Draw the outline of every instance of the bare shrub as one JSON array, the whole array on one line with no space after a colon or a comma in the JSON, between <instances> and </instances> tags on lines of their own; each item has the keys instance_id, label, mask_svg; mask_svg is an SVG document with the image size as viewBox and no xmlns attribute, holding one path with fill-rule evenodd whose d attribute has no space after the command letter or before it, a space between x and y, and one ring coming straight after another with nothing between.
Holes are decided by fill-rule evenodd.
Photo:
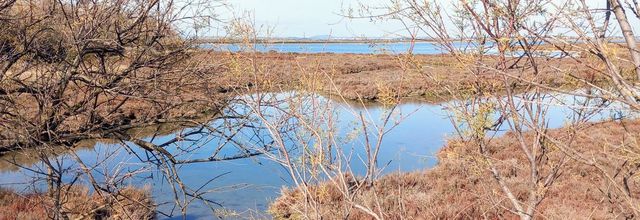
<instances>
[{"instance_id":1,"label":"bare shrub","mask_svg":"<svg viewBox=\"0 0 640 220\"><path fill-rule=\"evenodd\" d=\"M412 180L417 174L393 176L376 182L389 187L378 195L375 189L354 194L355 198L343 198L316 206L316 212L333 216L359 216L358 211L344 213L339 207L349 204L368 204L369 210L377 210L372 218L402 218L408 216L430 216L434 218L512 218L531 219L539 217L566 217L576 215L608 218L637 216L637 195L632 178L636 172L628 155L634 155L636 146L631 130L623 125L636 123L622 120L622 130L614 121L593 126L590 121L599 114L617 106L637 110L637 77L622 69L637 70L638 63L635 38L623 10L637 11L637 5L629 4L623 6L620 1L606 1L607 9L601 10L592 8L584 1L464 1L449 3L438 1L407 1L399 0L380 5L362 4L360 9L347 11L347 17L400 21L414 40L418 36L427 37L459 61L457 70L463 72L471 81L469 90L460 85L448 84L422 68L419 62L412 68L429 80L439 82L456 99L448 106L452 111L452 121L457 129L457 135L442 152L455 156L443 158L440 165L432 171L424 173L424 178L437 177L430 182L442 184L411 188ZM300 205L308 203L309 198L299 199L298 193L305 195L304 188L288 192L275 203L277 217L301 216ZM566 106L571 110L564 129L550 130L548 115L552 105ZM617 44L610 41L607 24L611 13L615 13L625 44ZM558 87L542 76L554 74L575 82L576 86ZM605 26L596 25L594 14L601 13ZM559 93L577 97L570 101L565 100ZM590 205L585 205L575 194L583 195ZM394 194L408 188L416 190L406 194ZM420 200L409 195L424 195L417 192L428 192ZM626 48L629 54L620 53L615 47ZM487 85L487 78L496 79L495 84ZM605 207L605 211L601 212L592 206ZM616 130L615 134L606 133L607 129ZM328 182L315 188L326 188ZM396 181L404 176L410 180ZM569 32L570 38L560 35ZM414 200L424 204L415 206ZM394 201L380 205L380 201ZM455 183L441 182L450 179ZM509 130L503 137L502 130ZM575 65L563 66L567 62Z\"/></svg>"}]
</instances>

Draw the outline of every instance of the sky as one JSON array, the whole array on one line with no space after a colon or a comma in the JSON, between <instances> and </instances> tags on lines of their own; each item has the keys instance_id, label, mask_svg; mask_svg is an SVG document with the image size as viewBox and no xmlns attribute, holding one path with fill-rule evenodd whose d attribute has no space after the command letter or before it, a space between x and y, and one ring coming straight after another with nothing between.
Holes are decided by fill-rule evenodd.
<instances>
[{"instance_id":1,"label":"sky","mask_svg":"<svg viewBox=\"0 0 640 220\"><path fill-rule=\"evenodd\" d=\"M383 22L373 23L366 19L348 19L341 15L343 11L351 7L358 7L357 0L229 0L229 2L235 12L236 16L246 16L245 12L249 12L252 16L256 24L274 29L272 37L309 37L321 35L329 35L332 37L396 37L398 36L390 36L402 26L394 22ZM369 3L379 3L379 0L363 0Z\"/></svg>"},{"instance_id":2,"label":"sky","mask_svg":"<svg viewBox=\"0 0 640 220\"><path fill-rule=\"evenodd\" d=\"M329 35L333 38L339 38L343 37L391 38L407 36L407 32L403 30L403 26L398 21L384 21L372 22L368 19L347 19L342 14L350 8L359 9L358 2L365 2L371 5L389 4L390 0L226 0L230 7L228 14L223 14L223 17L250 17L256 25L262 30L263 34L270 30L264 37L310 37L322 35ZM603 8L606 1L602 0L588 0L587 3L590 7ZM631 17L635 31L640 31L640 21ZM222 28L216 28L214 35L223 35ZM447 0L441 0L445 2L451 3Z\"/></svg>"}]
</instances>

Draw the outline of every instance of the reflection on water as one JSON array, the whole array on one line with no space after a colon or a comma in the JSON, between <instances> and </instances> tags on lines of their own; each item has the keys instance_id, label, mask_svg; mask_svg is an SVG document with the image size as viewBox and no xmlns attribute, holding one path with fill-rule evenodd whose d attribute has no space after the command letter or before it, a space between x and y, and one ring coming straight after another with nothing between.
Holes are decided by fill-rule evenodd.
<instances>
[{"instance_id":1,"label":"reflection on water","mask_svg":"<svg viewBox=\"0 0 640 220\"><path fill-rule=\"evenodd\" d=\"M185 185L210 191L205 197L219 203L227 209L249 215L248 212L264 213L270 201L277 196L281 188L292 184L285 169L277 163L262 156L233 160L179 165L177 169ZM384 168L384 173L399 171L413 171L434 166L437 162L434 155L443 145L448 137L454 135L454 128L449 117L452 103L435 104L421 103L403 103L398 106L393 115L393 120L403 118L401 122L386 135L380 153L379 162ZM158 167L146 162L148 154L143 150L130 144L120 144L116 142L89 143L95 147L79 148L71 152L90 167L98 181L111 181L110 177L126 173L136 173L135 178L125 179L123 183L141 186L150 184L155 201L160 204L159 211L179 216L179 211L174 209L172 185L164 178ZM179 159L205 158L212 154L225 155L232 155L237 152L240 146L249 146L258 147L271 141L266 131L256 131L258 122L254 121L255 117L230 117L209 122L208 126L220 129L220 133L199 136L195 141L182 144L168 146L167 150L177 153ZM303 104L311 110L321 107L330 112L336 123L333 127L338 130L344 141L343 151L354 156L352 168L355 173L364 172L364 166L359 159L364 153L362 135L353 134L361 112L369 121L380 121L390 109L380 105L370 105L346 104L311 95L312 100ZM46 173L46 169L34 159L20 158L33 153L26 151L21 156L5 157L4 163L0 164L0 186L21 189L29 186L18 183L27 183L38 177L37 172ZM549 106L549 127L560 127L576 113L564 106L573 99L566 96ZM82 173L73 158L63 152L54 152L60 162L60 166L68 171L67 181ZM246 97L226 108L225 115L245 115L255 109L247 107L248 101ZM212 215L205 203L196 202L189 206L189 219ZM277 119L287 114L279 113L277 109L286 109L288 104L284 101L276 106L259 108L266 118ZM145 138L155 143L163 143L195 128L177 129L173 134ZM285 100L298 95L294 93L280 93L266 96L271 100ZM6 158L19 158L13 161L30 169L19 169L6 163ZM603 120L612 116L612 112L603 112L595 116L593 120ZM229 136L237 143L218 152L216 148L210 147L230 144ZM239 126L244 127L239 130L230 129Z\"/></svg>"}]
</instances>

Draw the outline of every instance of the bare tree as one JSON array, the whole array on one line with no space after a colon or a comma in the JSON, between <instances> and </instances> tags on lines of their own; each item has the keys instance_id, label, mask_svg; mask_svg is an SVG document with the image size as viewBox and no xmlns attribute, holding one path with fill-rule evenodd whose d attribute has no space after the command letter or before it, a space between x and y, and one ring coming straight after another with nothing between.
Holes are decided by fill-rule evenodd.
<instances>
[{"instance_id":1,"label":"bare tree","mask_svg":"<svg viewBox=\"0 0 640 220\"><path fill-rule=\"evenodd\" d=\"M494 180L503 197L510 204L504 208L522 219L531 219L535 217L539 206L569 163L583 163L597 168L607 183L615 185L612 189L603 185L604 198L615 192L626 199L622 202L614 202L613 209L628 216L637 216L634 206L636 200L632 189L623 187L630 184L625 180L617 179L619 171L631 169L629 173L635 173L626 163L620 164L591 156L574 145L593 117L608 108L613 102L638 111L638 52L636 40L626 12L637 13L637 2L605 1L607 8L594 8L593 2L581 1L493 1L489 0L448 2L432 1L395 0L379 6L362 2L359 10L351 10L345 15L352 18L367 18L377 20L396 20L405 25L409 36L427 38L461 62L458 71L463 71L475 79L470 94L463 92L467 88L443 84L454 98L468 101L454 102L454 122L459 129L459 138L465 143L478 147L478 162ZM526 163L526 169L520 172L529 176L526 183L507 183L504 172L510 165L493 157L494 152L500 150L493 147L492 140L501 129L506 129L518 139L520 153ZM582 97L572 104L562 101L574 112L567 129L573 131L561 137L549 134L547 113L554 100L563 100L559 94ZM567 77L577 82L574 86L551 86L545 76ZM549 151L549 142L561 148L562 156L556 156ZM614 43L612 34L624 38L624 44ZM426 80L438 80L427 72L423 72ZM526 189L526 197L517 192L523 185ZM609 19L612 13L616 16L616 22L611 25ZM625 48L629 53L620 53L618 48ZM501 205L502 200L487 199Z\"/></svg>"},{"instance_id":2,"label":"bare tree","mask_svg":"<svg viewBox=\"0 0 640 220\"><path fill-rule=\"evenodd\" d=\"M182 152L170 152L164 149L179 142L198 142L190 138L207 134L227 134L205 123L218 116L226 100L210 82L217 78L215 61L206 63L192 57L206 56L206 52L198 51L191 39L195 37L189 26L204 26L215 20L211 12L217 5L213 2L181 1L32 1L12 0L0 2L0 30L4 33L0 39L0 152L37 149L37 153L30 151L31 156L42 160L43 170L30 170L43 176L48 185L48 196L54 200L51 208L52 218L59 219L68 217L65 204L68 188L84 178L98 195L121 201L120 189L126 186L123 181L149 170L145 169L131 172L115 173L111 176L94 172L105 163L88 164L72 151L70 158L77 163L77 170L69 170L60 159L52 158L48 153L60 148L72 148L81 140L100 138L113 138L123 141L122 150L130 149L127 141L148 152L146 163L160 167L176 191L176 197L183 194L182 203L175 201L186 215L186 206L193 198L204 200L202 195L182 184L176 166L187 163L228 160L253 156L259 153L241 150L238 155L224 157L216 155L200 159L181 159ZM131 129L153 126L169 122L187 127L197 127L161 144L144 141L140 136L130 134ZM89 210L85 215L94 216L98 210ZM99 178L95 175L106 175Z\"/></svg>"}]
</instances>

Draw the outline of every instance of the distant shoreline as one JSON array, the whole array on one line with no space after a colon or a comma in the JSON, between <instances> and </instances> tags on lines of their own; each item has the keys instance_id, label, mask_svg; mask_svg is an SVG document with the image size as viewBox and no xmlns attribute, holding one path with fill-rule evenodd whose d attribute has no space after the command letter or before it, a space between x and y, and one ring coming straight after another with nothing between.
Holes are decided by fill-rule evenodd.
<instances>
[{"instance_id":1,"label":"distant shoreline","mask_svg":"<svg viewBox=\"0 0 640 220\"><path fill-rule=\"evenodd\" d=\"M374 39L305 39L297 39L281 38L263 39L259 39L248 42L242 40L234 39L224 39L203 38L199 39L194 39L195 43L200 44L238 44L242 43L263 44L327 44L350 43L363 43L361 44L370 43L409 43L413 42L418 43L434 43L440 41L435 39ZM620 37L612 37L607 40L613 42L624 42L624 39ZM474 41L474 39L450 39L450 41L457 42L467 42ZM568 41L575 40L577 39L566 39Z\"/></svg>"},{"instance_id":2,"label":"distant shoreline","mask_svg":"<svg viewBox=\"0 0 640 220\"><path fill-rule=\"evenodd\" d=\"M266 39L262 40L258 40L249 42L249 43L272 44L296 44L300 43L311 44L325 44L348 43L391 43L430 42L437 42L437 40L423 39L417 39L413 40L409 39L366 39L368 40L360 39L340 39L318 40L308 39L310 40L292 39ZM199 44L229 44L248 43L240 40L218 39L196 39L195 42ZM464 41L462 40L454 40L457 41Z\"/></svg>"}]
</instances>

